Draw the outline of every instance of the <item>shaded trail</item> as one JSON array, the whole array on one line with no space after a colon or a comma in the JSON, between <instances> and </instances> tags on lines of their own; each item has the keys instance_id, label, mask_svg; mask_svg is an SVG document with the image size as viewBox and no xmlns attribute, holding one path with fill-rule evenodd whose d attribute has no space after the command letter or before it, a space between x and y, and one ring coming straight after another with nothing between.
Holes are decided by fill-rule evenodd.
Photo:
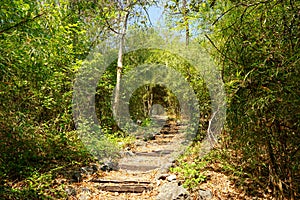
<instances>
[{"instance_id":1,"label":"shaded trail","mask_svg":"<svg viewBox=\"0 0 300 200\"><path fill-rule=\"evenodd\" d=\"M150 135L137 134L137 139L132 149L127 149L122 152L122 158L120 159L118 164L119 170L107 172L97 172L85 176L80 182L71 184L69 187L69 199L102 199L106 200L145 199L156 199L158 192L158 187L162 182L157 178L166 174L176 159L183 150L184 145L180 144L184 141L184 129L187 127L183 124L177 123L175 121L167 120L167 116L153 116L160 125L164 124L160 132Z\"/></svg>"}]
</instances>

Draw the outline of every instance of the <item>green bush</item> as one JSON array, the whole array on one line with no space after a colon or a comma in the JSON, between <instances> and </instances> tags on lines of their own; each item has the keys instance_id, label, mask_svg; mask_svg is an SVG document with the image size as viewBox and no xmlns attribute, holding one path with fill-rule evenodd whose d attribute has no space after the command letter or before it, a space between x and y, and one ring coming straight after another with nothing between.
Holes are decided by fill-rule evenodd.
<instances>
[{"instance_id":1,"label":"green bush","mask_svg":"<svg viewBox=\"0 0 300 200\"><path fill-rule=\"evenodd\" d=\"M300 5L299 1L283 1L270 0L266 1L227 1L228 12L216 23L215 32L210 36L217 46L218 50L215 54L223 67L223 72L229 98L227 120L227 131L231 141L230 147L239 152L242 157L236 165L248 164L243 166L255 177L263 177L265 184L271 185L275 196L294 198L299 195L300 179L299 169L300 153L299 149L300 139L299 133L300 129L300 102L299 69L300 43L299 38L300 28L299 13Z\"/></svg>"}]
</instances>

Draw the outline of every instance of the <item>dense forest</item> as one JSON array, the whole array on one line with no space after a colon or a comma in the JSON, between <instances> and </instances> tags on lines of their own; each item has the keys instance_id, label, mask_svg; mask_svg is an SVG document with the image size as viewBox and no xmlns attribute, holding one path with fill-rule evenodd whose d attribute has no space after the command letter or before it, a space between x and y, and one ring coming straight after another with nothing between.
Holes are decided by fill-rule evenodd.
<instances>
[{"instance_id":1,"label":"dense forest","mask_svg":"<svg viewBox=\"0 0 300 200\"><path fill-rule=\"evenodd\" d=\"M66 199L65 184L58 180L69 178L68 171L99 161L106 156L112 157L116 152L132 143L135 139L126 128L128 118L146 129L151 127L150 111L153 105L162 105L170 119L179 120L182 109L187 115L192 111L196 116L191 127L192 142L185 154L180 157L172 171L182 177L185 187L192 192L210 179L204 172L209 168L229 176L240 190L250 196L262 199L300 199L300 0L204 0L200 1L190 0L53 0L1 0L0 5L0 199ZM160 8L163 18L159 23L150 19L152 8ZM212 148L203 155L201 145L209 134ZM104 138L92 142L90 138L100 128ZM166 66L166 74L159 75L153 66ZM134 85L126 88L122 87L122 77ZM193 93L182 92L189 87ZM146 65L145 72L138 67ZM150 82L143 80L145 76L149 77ZM130 75L133 70L137 75ZM98 65L105 66L102 70Z\"/></svg>"}]
</instances>

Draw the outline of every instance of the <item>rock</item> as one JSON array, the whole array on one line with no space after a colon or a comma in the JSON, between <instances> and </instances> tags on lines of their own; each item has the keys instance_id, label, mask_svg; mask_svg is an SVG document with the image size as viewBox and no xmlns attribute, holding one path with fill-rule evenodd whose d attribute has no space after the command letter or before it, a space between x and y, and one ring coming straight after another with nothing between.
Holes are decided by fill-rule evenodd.
<instances>
[{"instance_id":1,"label":"rock","mask_svg":"<svg viewBox=\"0 0 300 200\"><path fill-rule=\"evenodd\" d=\"M93 165L89 166L83 167L80 168L81 174L84 174L89 175L93 174L98 171L98 169L97 165Z\"/></svg>"},{"instance_id":2,"label":"rock","mask_svg":"<svg viewBox=\"0 0 300 200\"><path fill-rule=\"evenodd\" d=\"M168 163L163 165L162 165L160 169L160 173L167 173L171 170L169 169L174 165L172 163Z\"/></svg>"},{"instance_id":3,"label":"rock","mask_svg":"<svg viewBox=\"0 0 300 200\"><path fill-rule=\"evenodd\" d=\"M177 160L173 157L172 157L168 159L168 162L174 164L176 161Z\"/></svg>"},{"instance_id":4,"label":"rock","mask_svg":"<svg viewBox=\"0 0 300 200\"><path fill-rule=\"evenodd\" d=\"M110 161L108 161L104 163L101 168L102 171L109 171L107 172L111 171L115 171L119 170L119 166L118 162Z\"/></svg>"},{"instance_id":5,"label":"rock","mask_svg":"<svg viewBox=\"0 0 300 200\"><path fill-rule=\"evenodd\" d=\"M123 156L134 156L135 154L131 151L125 151L121 154L123 154Z\"/></svg>"},{"instance_id":6,"label":"rock","mask_svg":"<svg viewBox=\"0 0 300 200\"><path fill-rule=\"evenodd\" d=\"M79 182L82 181L82 175L79 171L75 171L72 177L75 182Z\"/></svg>"},{"instance_id":7,"label":"rock","mask_svg":"<svg viewBox=\"0 0 300 200\"><path fill-rule=\"evenodd\" d=\"M131 149L131 147L127 147L126 146L125 151L130 151Z\"/></svg>"},{"instance_id":8,"label":"rock","mask_svg":"<svg viewBox=\"0 0 300 200\"><path fill-rule=\"evenodd\" d=\"M76 191L73 187L69 186L66 188L65 187L65 192L66 192L68 196L76 196L77 192Z\"/></svg>"},{"instance_id":9,"label":"rock","mask_svg":"<svg viewBox=\"0 0 300 200\"><path fill-rule=\"evenodd\" d=\"M213 195L211 191L209 190L202 190L200 189L198 193L199 197L198 199L203 200L209 200L213 198Z\"/></svg>"},{"instance_id":10,"label":"rock","mask_svg":"<svg viewBox=\"0 0 300 200\"><path fill-rule=\"evenodd\" d=\"M155 135L157 134L153 133L145 133L144 136L143 140L145 141L154 140L155 140Z\"/></svg>"},{"instance_id":11,"label":"rock","mask_svg":"<svg viewBox=\"0 0 300 200\"><path fill-rule=\"evenodd\" d=\"M156 196L156 200L190 200L190 195L187 190L182 187L183 186L178 186L178 183L174 182L170 182L163 185L159 188L159 193L157 197Z\"/></svg>"},{"instance_id":12,"label":"rock","mask_svg":"<svg viewBox=\"0 0 300 200\"><path fill-rule=\"evenodd\" d=\"M172 174L168 176L167 179L169 182L176 180L177 176L176 178L176 175Z\"/></svg>"},{"instance_id":13,"label":"rock","mask_svg":"<svg viewBox=\"0 0 300 200\"><path fill-rule=\"evenodd\" d=\"M166 180L166 178L170 175L168 174L160 174L155 178L158 180Z\"/></svg>"}]
</instances>

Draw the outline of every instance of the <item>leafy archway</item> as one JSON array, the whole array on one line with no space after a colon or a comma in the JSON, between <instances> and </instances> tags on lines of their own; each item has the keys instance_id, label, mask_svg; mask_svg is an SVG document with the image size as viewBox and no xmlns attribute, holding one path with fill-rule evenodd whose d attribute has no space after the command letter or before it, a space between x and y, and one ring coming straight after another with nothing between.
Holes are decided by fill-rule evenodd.
<instances>
[{"instance_id":1,"label":"leafy archway","mask_svg":"<svg viewBox=\"0 0 300 200\"><path fill-rule=\"evenodd\" d=\"M124 54L124 66L123 75L141 65L154 64L163 65L171 68L179 72L189 84L195 93L199 101L201 116L199 130L206 130L208 121L210 114L210 99L208 90L204 81L203 77L195 76L197 73L195 68L185 59L179 56L164 50L158 49L141 49ZM134 93L130 100L129 105L130 113L133 120L146 120L149 116L149 111L151 110L151 106L155 104L161 104L166 110L169 118L179 118L179 112L180 108L176 96L167 88L161 85L155 85L149 84L138 88ZM105 72L102 76L97 87L96 97L95 99L97 116L101 126L105 130L109 132L114 132L119 130L115 121L113 118L112 105L111 101L116 79L116 70L117 62L116 60L107 67ZM165 77L166 81L172 81L172 77Z\"/></svg>"}]
</instances>

